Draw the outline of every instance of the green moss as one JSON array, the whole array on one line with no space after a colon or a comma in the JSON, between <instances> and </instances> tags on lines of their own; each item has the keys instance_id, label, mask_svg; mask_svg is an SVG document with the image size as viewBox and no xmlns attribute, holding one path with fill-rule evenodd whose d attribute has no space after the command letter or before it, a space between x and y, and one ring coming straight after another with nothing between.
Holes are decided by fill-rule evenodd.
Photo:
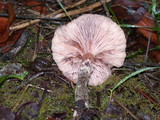
<instances>
[{"instance_id":1,"label":"green moss","mask_svg":"<svg viewBox=\"0 0 160 120\"><path fill-rule=\"evenodd\" d=\"M67 111L67 114L71 114L72 112L70 108L70 107L74 106L74 91L71 90L73 89L68 89L68 87L63 85L63 86L59 87L55 87L50 89L54 92L50 93L47 93L45 98L43 101L39 116L37 119L39 120L41 119L45 119L46 117L46 113L47 115L51 115L54 113ZM0 100L1 101L0 104L1 105L7 106L9 108L13 108L15 105L21 98L22 96L22 99L15 111L17 111L20 106L24 103L31 100L37 103L38 102L42 95L43 91L36 88L29 87L27 90L28 91L18 90L14 90L15 87L20 85L19 82L13 81L7 81L4 85L0 90L0 95L2 96ZM37 83L37 81L41 81L42 79L43 78L38 78L33 81L33 85L35 83ZM34 92L38 92L38 94L40 97L36 98L33 95ZM25 89L26 85L25 87L22 89ZM39 84L35 85L38 86L38 85ZM11 89L6 89L9 88ZM23 94L24 92L24 96Z\"/></svg>"},{"instance_id":2,"label":"green moss","mask_svg":"<svg viewBox=\"0 0 160 120\"><path fill-rule=\"evenodd\" d=\"M157 104L153 104L150 100L146 98L140 93L135 89L137 88L147 93L158 101L160 101L160 99L156 92L148 88L142 78L138 75L131 78L125 82L120 86L116 89L114 94L115 98L127 107L129 108L134 105L135 109L138 109L136 115L138 116L142 116L138 114L141 113L148 115L151 115L153 119L155 119L157 118L157 114L153 111L156 110L156 111L160 110L160 106ZM93 91L97 91L101 93L101 97L100 95L101 101L101 107L98 109L102 112L106 109L107 103L109 100L108 95L109 97L109 89L113 88L117 83L127 75L123 74L117 75L113 74L105 83L97 87L91 87L90 90L91 88L90 92ZM91 96L92 106L96 107L96 93L94 92L92 92ZM116 118L116 116L115 115L111 116ZM128 71L128 73L126 72L128 74L132 73ZM135 107L139 107L139 109L137 108ZM157 90L158 94L160 91L158 92ZM102 116L103 117L106 115Z\"/></svg>"}]
</instances>

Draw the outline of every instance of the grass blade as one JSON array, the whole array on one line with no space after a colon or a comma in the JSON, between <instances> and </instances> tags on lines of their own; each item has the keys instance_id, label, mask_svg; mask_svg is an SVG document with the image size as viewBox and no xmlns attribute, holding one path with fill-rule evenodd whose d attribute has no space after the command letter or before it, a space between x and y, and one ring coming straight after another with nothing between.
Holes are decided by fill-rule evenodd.
<instances>
[{"instance_id":1,"label":"grass blade","mask_svg":"<svg viewBox=\"0 0 160 120\"><path fill-rule=\"evenodd\" d=\"M127 76L114 86L115 87L110 90L110 97L111 95L110 99L111 97L112 99L113 91L117 88L123 83L130 78L140 73L145 71L154 69L159 68L160 68L160 67L146 67L148 68L144 68L134 72Z\"/></svg>"},{"instance_id":2,"label":"grass blade","mask_svg":"<svg viewBox=\"0 0 160 120\"><path fill-rule=\"evenodd\" d=\"M59 0L57 0L58 3L66 14L71 21L73 19L71 18L66 10Z\"/></svg>"},{"instance_id":3,"label":"grass blade","mask_svg":"<svg viewBox=\"0 0 160 120\"><path fill-rule=\"evenodd\" d=\"M134 28L146 28L157 31L160 31L160 29L159 28L155 28L144 26L140 26L127 24L120 24L121 27Z\"/></svg>"},{"instance_id":4,"label":"grass blade","mask_svg":"<svg viewBox=\"0 0 160 120\"><path fill-rule=\"evenodd\" d=\"M108 5L106 5L109 11L112 15L115 20L116 20L117 24L119 24L119 22L111 7L107 4Z\"/></svg>"}]
</instances>

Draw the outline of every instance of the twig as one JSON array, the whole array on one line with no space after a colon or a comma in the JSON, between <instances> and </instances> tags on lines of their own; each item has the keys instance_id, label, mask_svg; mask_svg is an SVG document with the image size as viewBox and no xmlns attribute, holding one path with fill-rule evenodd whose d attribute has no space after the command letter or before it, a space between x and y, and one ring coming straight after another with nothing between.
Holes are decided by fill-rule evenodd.
<instances>
[{"instance_id":1,"label":"twig","mask_svg":"<svg viewBox=\"0 0 160 120\"><path fill-rule=\"evenodd\" d=\"M87 1L85 0L80 0L82 1L77 2L72 5L65 7L65 9L68 9L73 8L82 4ZM60 9L46 16L51 17L60 13L64 11L61 9Z\"/></svg>"},{"instance_id":2,"label":"twig","mask_svg":"<svg viewBox=\"0 0 160 120\"><path fill-rule=\"evenodd\" d=\"M130 62L126 62L125 61L124 66L147 66L160 67L160 64L152 63L136 63Z\"/></svg>"},{"instance_id":3,"label":"twig","mask_svg":"<svg viewBox=\"0 0 160 120\"><path fill-rule=\"evenodd\" d=\"M139 2L144 2L149 4L153 4L152 3L151 1L141 0L136 0Z\"/></svg>"},{"instance_id":4,"label":"twig","mask_svg":"<svg viewBox=\"0 0 160 120\"><path fill-rule=\"evenodd\" d=\"M147 48L144 61L146 63L148 56L149 49L151 40L151 37L152 33L150 33L149 36L148 41Z\"/></svg>"},{"instance_id":5,"label":"twig","mask_svg":"<svg viewBox=\"0 0 160 120\"><path fill-rule=\"evenodd\" d=\"M41 15L42 17L41 13L38 12L31 9L27 9L26 11L32 14L40 16Z\"/></svg>"},{"instance_id":6,"label":"twig","mask_svg":"<svg viewBox=\"0 0 160 120\"><path fill-rule=\"evenodd\" d=\"M152 103L157 104L158 103L157 100L156 100L152 97L146 94L145 92L138 88L134 88L145 97L151 101Z\"/></svg>"},{"instance_id":7,"label":"twig","mask_svg":"<svg viewBox=\"0 0 160 120\"><path fill-rule=\"evenodd\" d=\"M68 15L70 15L70 16L82 13L87 12L94 9L94 8L98 8L97 7L101 6L101 2L97 2L93 4L90 4L92 5L76 10L70 11L69 10ZM40 22L42 20L39 19L35 19L37 20L33 20L27 23L22 24L22 25L11 27L10 26L10 30L16 30L21 29L26 27ZM59 14L53 17L54 18L61 18L66 17L66 14L64 13L60 13L62 14ZM51 17L55 14L53 13L46 15L45 18L47 17ZM106 2L110 2L110 0L106 0ZM77 4L76 2L75 4Z\"/></svg>"},{"instance_id":8,"label":"twig","mask_svg":"<svg viewBox=\"0 0 160 120\"><path fill-rule=\"evenodd\" d=\"M98 7L102 5L101 2L97 2L88 6L77 10L69 11L68 14L69 15L71 16L74 15L87 12L93 10L93 9ZM61 18L66 17L66 14L65 13L61 13L61 14L56 15L56 18ZM106 2L110 2L110 0L106 0Z\"/></svg>"},{"instance_id":9,"label":"twig","mask_svg":"<svg viewBox=\"0 0 160 120\"><path fill-rule=\"evenodd\" d=\"M160 81L160 79L156 77L149 73L144 73L147 77Z\"/></svg>"},{"instance_id":10,"label":"twig","mask_svg":"<svg viewBox=\"0 0 160 120\"><path fill-rule=\"evenodd\" d=\"M101 0L101 2L106 13L106 16L109 17L110 17L110 14L108 8L106 6L106 1L105 0Z\"/></svg>"},{"instance_id":11,"label":"twig","mask_svg":"<svg viewBox=\"0 0 160 120\"><path fill-rule=\"evenodd\" d=\"M12 31L21 29L26 27L40 22L42 20L40 19L37 19L33 20L29 22L16 26L10 27L11 32ZM58 10L52 13L45 16L44 17L44 18L48 18L52 17L54 18L52 19L58 19L55 17L53 17L55 15L63 11L61 8L60 10ZM84 0L80 1L76 3L75 3L72 5L68 7L66 7L66 9L71 8L72 8L85 2L87 0Z\"/></svg>"},{"instance_id":12,"label":"twig","mask_svg":"<svg viewBox=\"0 0 160 120\"><path fill-rule=\"evenodd\" d=\"M115 100L115 96L114 99L117 104L118 104L130 114L134 119L139 120L128 108L119 101L116 99Z\"/></svg>"},{"instance_id":13,"label":"twig","mask_svg":"<svg viewBox=\"0 0 160 120\"><path fill-rule=\"evenodd\" d=\"M37 29L36 41L34 45L34 53L32 57L32 61L35 61L33 60L37 57L37 53L39 48L39 39L41 28L39 26Z\"/></svg>"},{"instance_id":14,"label":"twig","mask_svg":"<svg viewBox=\"0 0 160 120\"><path fill-rule=\"evenodd\" d=\"M28 84L30 88L31 87L36 88L44 91L45 89L46 88L36 86L31 84ZM46 90L47 92L52 93L54 91L50 90Z\"/></svg>"},{"instance_id":15,"label":"twig","mask_svg":"<svg viewBox=\"0 0 160 120\"><path fill-rule=\"evenodd\" d=\"M38 23L42 20L38 19L35 19L37 20L33 20L23 24L17 26L11 27L10 28L11 31L13 31L25 28L28 26Z\"/></svg>"},{"instance_id":16,"label":"twig","mask_svg":"<svg viewBox=\"0 0 160 120\"><path fill-rule=\"evenodd\" d=\"M48 20L61 21L65 21L69 19L54 18L40 17L31 17L23 16L19 15L21 16L16 16L16 19L21 19L32 20L39 19L44 20ZM1 14L0 17L10 17L6 14Z\"/></svg>"},{"instance_id":17,"label":"twig","mask_svg":"<svg viewBox=\"0 0 160 120\"><path fill-rule=\"evenodd\" d=\"M69 85L70 85L70 82L59 76L56 76L59 78ZM71 87L73 88L72 85Z\"/></svg>"}]
</instances>

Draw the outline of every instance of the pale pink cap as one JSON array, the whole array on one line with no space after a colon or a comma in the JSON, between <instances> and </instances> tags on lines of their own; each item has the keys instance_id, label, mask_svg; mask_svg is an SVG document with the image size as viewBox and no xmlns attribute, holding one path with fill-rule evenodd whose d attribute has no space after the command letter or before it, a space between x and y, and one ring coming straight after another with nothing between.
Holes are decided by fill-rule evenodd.
<instances>
[{"instance_id":1,"label":"pale pink cap","mask_svg":"<svg viewBox=\"0 0 160 120\"><path fill-rule=\"evenodd\" d=\"M53 57L59 68L62 72L67 78L75 83L77 82L78 76L78 70L84 60L89 59L90 61L90 66L92 66L92 71L93 71L90 77L89 82L88 84L92 86L96 86L103 83L103 82L107 80L107 79L111 73L111 69L113 66L120 67L122 66L126 55L125 51L126 45L126 39L123 30L114 22L111 19L101 15L93 14L85 14L72 21L66 25L64 25L58 28L55 32L54 37L52 40L52 45Z\"/></svg>"}]
</instances>

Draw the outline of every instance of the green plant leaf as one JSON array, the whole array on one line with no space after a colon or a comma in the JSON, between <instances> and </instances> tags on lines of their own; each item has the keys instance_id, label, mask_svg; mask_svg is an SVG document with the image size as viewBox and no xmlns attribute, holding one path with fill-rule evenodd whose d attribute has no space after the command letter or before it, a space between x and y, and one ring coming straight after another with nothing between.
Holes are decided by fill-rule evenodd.
<instances>
[{"instance_id":1,"label":"green plant leaf","mask_svg":"<svg viewBox=\"0 0 160 120\"><path fill-rule=\"evenodd\" d=\"M149 50L149 51L156 50L160 50L160 45L155 47L150 49Z\"/></svg>"},{"instance_id":2,"label":"green plant leaf","mask_svg":"<svg viewBox=\"0 0 160 120\"><path fill-rule=\"evenodd\" d=\"M4 75L0 77L0 87L1 87L3 82L4 82L8 79L12 78L16 78L21 80L25 80L24 79L28 73L26 70L25 72L24 72L20 74L16 74Z\"/></svg>"}]
</instances>

